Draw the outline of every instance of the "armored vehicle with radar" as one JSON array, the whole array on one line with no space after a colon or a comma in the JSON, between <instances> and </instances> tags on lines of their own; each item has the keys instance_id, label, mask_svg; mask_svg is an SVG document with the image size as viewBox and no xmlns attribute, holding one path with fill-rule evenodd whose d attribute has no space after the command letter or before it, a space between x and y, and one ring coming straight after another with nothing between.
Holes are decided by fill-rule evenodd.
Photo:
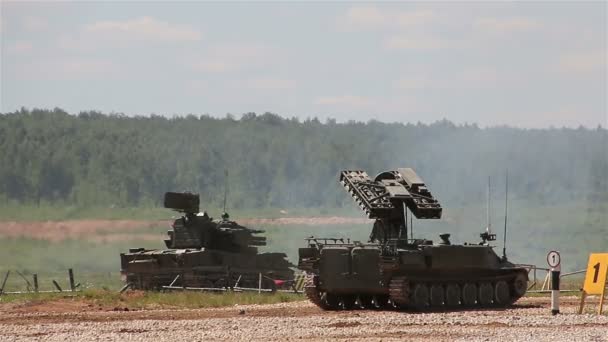
<instances>
[{"instance_id":1,"label":"armored vehicle with radar","mask_svg":"<svg viewBox=\"0 0 608 342\"><path fill-rule=\"evenodd\" d=\"M307 238L308 246L299 250L299 268L307 273L305 292L309 300L321 308L328 310L362 308L374 309L393 308L421 310L430 309L470 309L511 305L527 292L528 270L509 262L504 254L500 258L489 244L497 236L488 232L480 234L482 242L459 245L450 243L450 234L441 234L439 244L429 240L408 238L408 211L418 219L440 219L443 209L419 176L410 168L400 168L395 171L382 172L372 180L365 171L347 170L340 173L340 182L370 219L375 219L369 243L353 242L336 239Z\"/></svg>"},{"instance_id":2,"label":"armored vehicle with radar","mask_svg":"<svg viewBox=\"0 0 608 342\"><path fill-rule=\"evenodd\" d=\"M207 289L248 288L274 290L277 284L293 279L293 265L286 258L285 253L258 253L258 246L266 246L266 238L258 235L263 230L255 230L240 225L230 219L227 213L222 214L222 220L214 220L204 212L199 214L199 194L166 192L164 199L164 207L183 213L181 217L175 220L168 231L168 238L164 241L168 249L155 249L133 248L127 253L121 253L121 272L127 283L132 289L157 290L169 287L183 287Z\"/></svg>"}]
</instances>

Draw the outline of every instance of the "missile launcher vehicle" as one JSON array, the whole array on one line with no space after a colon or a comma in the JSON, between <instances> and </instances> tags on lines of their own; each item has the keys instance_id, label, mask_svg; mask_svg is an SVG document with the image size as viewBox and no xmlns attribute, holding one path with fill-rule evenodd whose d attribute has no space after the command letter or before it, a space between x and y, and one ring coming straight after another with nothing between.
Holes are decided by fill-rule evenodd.
<instances>
[{"instance_id":1,"label":"missile launcher vehicle","mask_svg":"<svg viewBox=\"0 0 608 342\"><path fill-rule=\"evenodd\" d=\"M299 249L299 268L307 273L305 293L309 300L321 308L328 310L363 308L372 309L398 308L418 310L433 309L471 309L511 305L527 292L528 270L509 262L505 255L499 257L488 243L497 237L489 231L480 234L482 242L459 245L450 243L450 234L441 234L439 244L429 240L408 238L408 211L418 219L440 219L443 209L419 176L410 168L400 168L395 171L382 172L372 180L365 171L347 170L340 173L340 182L370 219L375 219L369 242L365 243L333 239L309 238L307 247Z\"/></svg>"},{"instance_id":2,"label":"missile launcher vehicle","mask_svg":"<svg viewBox=\"0 0 608 342\"><path fill-rule=\"evenodd\" d=\"M133 248L127 253L121 253L121 272L127 283L132 289L151 290L158 290L169 287L197 288L206 289L249 288L275 290L277 285L293 279L292 265L286 258L285 253L258 253L258 246L266 246L266 238L258 235L264 231L247 228L231 220L226 212L220 220L214 220L205 213L199 213L199 194L166 192L164 199L164 207L183 213L181 217L173 221L165 242L167 249L155 249Z\"/></svg>"}]
</instances>

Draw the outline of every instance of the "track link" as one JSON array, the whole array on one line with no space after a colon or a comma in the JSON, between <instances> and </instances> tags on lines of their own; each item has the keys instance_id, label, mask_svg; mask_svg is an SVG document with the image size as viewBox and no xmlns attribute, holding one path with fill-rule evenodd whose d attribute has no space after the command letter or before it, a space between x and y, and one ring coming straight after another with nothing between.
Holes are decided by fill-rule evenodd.
<instances>
[{"instance_id":1,"label":"track link","mask_svg":"<svg viewBox=\"0 0 608 342\"><path fill-rule=\"evenodd\" d=\"M399 306L404 306L408 304L410 300L409 299L410 295L409 286L409 281L404 277L396 277L390 280L389 287L389 297L391 301L395 304Z\"/></svg>"},{"instance_id":2,"label":"track link","mask_svg":"<svg viewBox=\"0 0 608 342\"><path fill-rule=\"evenodd\" d=\"M304 288L304 292L308 300L319 307L324 310L328 310L330 308L323 299L322 294L315 283L315 275L307 275L306 278Z\"/></svg>"}]
</instances>

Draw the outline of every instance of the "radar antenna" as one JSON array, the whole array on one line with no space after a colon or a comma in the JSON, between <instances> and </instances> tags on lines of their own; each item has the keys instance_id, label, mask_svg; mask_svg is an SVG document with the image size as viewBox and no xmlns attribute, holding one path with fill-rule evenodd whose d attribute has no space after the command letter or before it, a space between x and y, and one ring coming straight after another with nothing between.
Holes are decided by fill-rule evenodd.
<instances>
[{"instance_id":1,"label":"radar antenna","mask_svg":"<svg viewBox=\"0 0 608 342\"><path fill-rule=\"evenodd\" d=\"M380 241L385 242L389 240L404 238L401 230L405 230L405 238L407 239L408 216L410 216L410 228L411 238L413 238L413 217L420 219L440 219L442 211L441 206L431 193L420 177L410 168L398 168L397 170L382 172L373 179L363 170L345 170L340 173L340 182L370 219L375 219L374 228L370 237L370 241Z\"/></svg>"}]
</instances>

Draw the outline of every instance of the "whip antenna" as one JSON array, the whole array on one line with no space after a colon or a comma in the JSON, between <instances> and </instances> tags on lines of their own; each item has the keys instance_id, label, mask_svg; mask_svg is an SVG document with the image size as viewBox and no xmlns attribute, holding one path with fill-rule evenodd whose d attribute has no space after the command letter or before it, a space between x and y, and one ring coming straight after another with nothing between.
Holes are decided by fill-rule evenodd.
<instances>
[{"instance_id":1,"label":"whip antenna","mask_svg":"<svg viewBox=\"0 0 608 342\"><path fill-rule=\"evenodd\" d=\"M224 173L225 177L224 186L224 191L223 208L223 213L226 213L226 207L227 195L228 181L227 183L228 177L228 171L226 168Z\"/></svg>"},{"instance_id":2,"label":"whip antenna","mask_svg":"<svg viewBox=\"0 0 608 342\"><path fill-rule=\"evenodd\" d=\"M491 178L492 177L488 176L487 199L487 224L486 231L489 236L492 232L491 231L491 183Z\"/></svg>"},{"instance_id":3,"label":"whip antenna","mask_svg":"<svg viewBox=\"0 0 608 342\"><path fill-rule=\"evenodd\" d=\"M503 260L507 260L506 251L507 230L507 223L508 203L508 169L506 170L505 181L505 205L504 224L503 245Z\"/></svg>"}]
</instances>

